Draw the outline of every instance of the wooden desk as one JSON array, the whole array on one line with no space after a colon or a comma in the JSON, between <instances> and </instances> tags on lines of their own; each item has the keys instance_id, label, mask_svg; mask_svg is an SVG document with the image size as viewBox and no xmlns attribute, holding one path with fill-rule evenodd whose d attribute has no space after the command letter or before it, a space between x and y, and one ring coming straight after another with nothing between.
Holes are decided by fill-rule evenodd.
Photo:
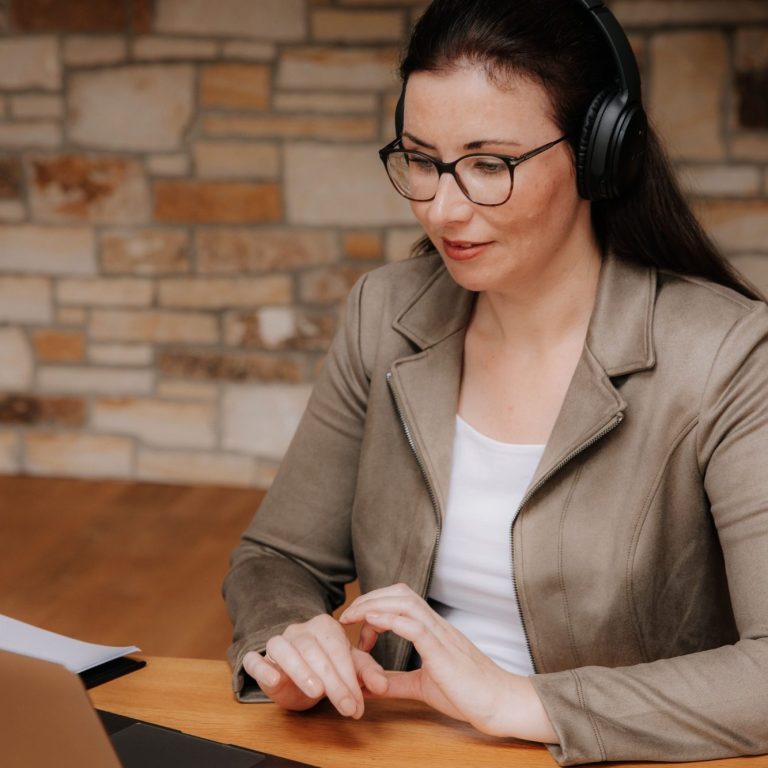
<instances>
[{"instance_id":1,"label":"wooden desk","mask_svg":"<svg viewBox=\"0 0 768 768\"><path fill-rule=\"evenodd\" d=\"M405 766L456 768L553 768L557 765L544 747L511 740L502 740L484 736L470 727L412 702L370 701L362 721L345 720L326 704L306 713L288 713L271 704L238 704L231 693L229 669L226 662L155 657L148 658L148 667L92 690L90 696L97 707L161 724L211 739L240 745L311 763L326 768L401 768ZM682 764L698 768L768 768L768 756ZM666 764L628 763L621 765L662 766Z\"/></svg>"}]
</instances>

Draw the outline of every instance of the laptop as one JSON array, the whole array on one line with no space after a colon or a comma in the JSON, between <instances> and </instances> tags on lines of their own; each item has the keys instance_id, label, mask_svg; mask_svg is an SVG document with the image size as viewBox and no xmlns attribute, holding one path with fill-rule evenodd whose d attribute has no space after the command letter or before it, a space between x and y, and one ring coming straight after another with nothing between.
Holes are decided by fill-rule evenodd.
<instances>
[{"instance_id":1,"label":"laptop","mask_svg":"<svg viewBox=\"0 0 768 768\"><path fill-rule=\"evenodd\" d=\"M0 651L0 762L9 768L41 768L51 766L65 768L308 768L306 764L244 748L208 740L158 725L112 713L95 710L79 677L62 666L30 657Z\"/></svg>"}]
</instances>

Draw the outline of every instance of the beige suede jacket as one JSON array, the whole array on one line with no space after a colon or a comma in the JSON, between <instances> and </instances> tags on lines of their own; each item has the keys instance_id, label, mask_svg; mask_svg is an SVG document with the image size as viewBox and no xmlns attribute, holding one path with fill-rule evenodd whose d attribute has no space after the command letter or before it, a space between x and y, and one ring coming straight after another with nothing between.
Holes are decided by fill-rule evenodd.
<instances>
[{"instance_id":1,"label":"beige suede jacket","mask_svg":"<svg viewBox=\"0 0 768 768\"><path fill-rule=\"evenodd\" d=\"M510 586L516 590L535 668L534 683L560 740L551 753L563 765L606 760L688 760L768 752L768 308L723 287L607 258L604 263L586 344L540 464L509 534L514 566ZM402 581L426 595L446 501L465 329L474 297L455 284L437 257L423 257L377 269L359 281L349 297L346 316L274 485L234 554L224 590L235 625L231 659L236 689L245 701L241 659L248 650L262 650L272 633L341 604L344 584L357 576L363 592ZM386 668L405 669L412 647L393 635L383 635L374 654Z\"/></svg>"}]
</instances>

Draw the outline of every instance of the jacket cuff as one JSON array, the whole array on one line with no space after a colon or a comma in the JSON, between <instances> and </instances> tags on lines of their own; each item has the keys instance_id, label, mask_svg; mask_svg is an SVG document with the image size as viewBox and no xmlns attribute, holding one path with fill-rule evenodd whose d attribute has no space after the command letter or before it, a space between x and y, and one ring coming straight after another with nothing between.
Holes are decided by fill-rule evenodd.
<instances>
[{"instance_id":1,"label":"jacket cuff","mask_svg":"<svg viewBox=\"0 0 768 768\"><path fill-rule=\"evenodd\" d=\"M562 672L533 675L530 679L541 701L559 740L559 744L546 745L554 759L562 766L578 765L585 763L603 762L607 759L596 721L587 704L580 679L576 671L570 670Z\"/></svg>"}]
</instances>

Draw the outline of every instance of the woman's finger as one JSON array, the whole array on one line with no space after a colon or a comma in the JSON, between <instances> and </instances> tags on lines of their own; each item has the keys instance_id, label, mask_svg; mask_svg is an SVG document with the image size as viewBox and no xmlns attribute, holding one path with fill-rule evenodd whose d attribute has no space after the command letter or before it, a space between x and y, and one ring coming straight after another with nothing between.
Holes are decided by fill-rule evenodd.
<instances>
[{"instance_id":1,"label":"woman's finger","mask_svg":"<svg viewBox=\"0 0 768 768\"><path fill-rule=\"evenodd\" d=\"M283 635L278 635L269 639L267 643L267 650L274 664L278 665L282 670L296 685L309 698L319 700L325 693L323 686L315 672L298 651Z\"/></svg>"},{"instance_id":2,"label":"woman's finger","mask_svg":"<svg viewBox=\"0 0 768 768\"><path fill-rule=\"evenodd\" d=\"M244 670L254 679L262 690L269 695L269 690L277 687L281 684L282 677L279 671L274 665L273 660L264 658L259 652L252 651L245 655L242 662Z\"/></svg>"}]
</instances>

